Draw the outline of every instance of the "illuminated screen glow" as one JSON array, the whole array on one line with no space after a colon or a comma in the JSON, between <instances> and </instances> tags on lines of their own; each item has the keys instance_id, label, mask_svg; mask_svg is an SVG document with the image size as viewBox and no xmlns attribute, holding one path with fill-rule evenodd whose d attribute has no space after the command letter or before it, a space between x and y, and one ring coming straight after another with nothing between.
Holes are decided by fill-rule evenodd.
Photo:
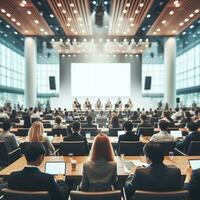
<instances>
[{"instance_id":1,"label":"illuminated screen glow","mask_svg":"<svg viewBox=\"0 0 200 200\"><path fill-rule=\"evenodd\" d=\"M72 96L91 96L95 97L106 96L130 96L130 63L72 63L71 72L71 80Z\"/></svg>"}]
</instances>

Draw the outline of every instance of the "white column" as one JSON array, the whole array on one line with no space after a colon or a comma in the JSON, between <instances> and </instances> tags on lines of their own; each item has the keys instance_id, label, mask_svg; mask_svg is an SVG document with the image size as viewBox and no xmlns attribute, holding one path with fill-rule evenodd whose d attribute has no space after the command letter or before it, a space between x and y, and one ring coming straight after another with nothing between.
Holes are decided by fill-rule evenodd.
<instances>
[{"instance_id":1,"label":"white column","mask_svg":"<svg viewBox=\"0 0 200 200\"><path fill-rule=\"evenodd\" d=\"M174 108L176 107L176 38L174 37L170 37L166 39L164 47L164 58L166 73L166 79L165 92L164 96L165 98L165 102L169 104L169 107Z\"/></svg>"},{"instance_id":2,"label":"white column","mask_svg":"<svg viewBox=\"0 0 200 200\"><path fill-rule=\"evenodd\" d=\"M36 106L37 93L36 88L36 66L37 68L36 61L37 54L36 45L36 38L30 37L26 37L25 40L25 46L24 50L25 54L25 107L27 108Z\"/></svg>"}]
</instances>

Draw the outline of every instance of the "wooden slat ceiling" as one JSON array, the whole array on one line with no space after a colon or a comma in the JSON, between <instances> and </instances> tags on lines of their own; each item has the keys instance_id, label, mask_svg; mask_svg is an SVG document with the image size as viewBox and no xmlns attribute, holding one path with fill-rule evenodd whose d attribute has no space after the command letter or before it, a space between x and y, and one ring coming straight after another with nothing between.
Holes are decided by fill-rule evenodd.
<instances>
[{"instance_id":1,"label":"wooden slat ceiling","mask_svg":"<svg viewBox=\"0 0 200 200\"><path fill-rule=\"evenodd\" d=\"M126 36L127 35L135 35L141 24L145 18L153 2L153 0L112 0L111 9L111 18L109 24L109 35L113 35L117 36L122 35Z\"/></svg>"},{"instance_id":2,"label":"wooden slat ceiling","mask_svg":"<svg viewBox=\"0 0 200 200\"><path fill-rule=\"evenodd\" d=\"M151 28L148 32L147 35L168 36L175 36L179 34L200 17L200 0L180 0L178 1L170 0L162 12L154 23Z\"/></svg>"},{"instance_id":3,"label":"wooden slat ceiling","mask_svg":"<svg viewBox=\"0 0 200 200\"><path fill-rule=\"evenodd\" d=\"M90 14L90 7L89 0L48 0L48 2L54 14L57 18L63 29L66 35L73 36L80 36L91 35L92 33L92 26Z\"/></svg>"},{"instance_id":4,"label":"wooden slat ceiling","mask_svg":"<svg viewBox=\"0 0 200 200\"><path fill-rule=\"evenodd\" d=\"M37 9L31 2L32 1L12 0L6 0L2 1L2 0L0 2L0 16L4 19L10 24L19 32L23 35L39 36L48 35L54 35L54 34L46 22L40 14Z\"/></svg>"}]
</instances>

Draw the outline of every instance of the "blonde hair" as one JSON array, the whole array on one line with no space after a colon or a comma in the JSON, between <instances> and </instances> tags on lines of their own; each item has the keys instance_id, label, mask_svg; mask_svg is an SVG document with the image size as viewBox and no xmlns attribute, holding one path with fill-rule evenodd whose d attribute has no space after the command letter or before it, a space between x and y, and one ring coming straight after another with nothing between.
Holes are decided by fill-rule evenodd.
<instances>
[{"instance_id":1,"label":"blonde hair","mask_svg":"<svg viewBox=\"0 0 200 200\"><path fill-rule=\"evenodd\" d=\"M28 139L30 142L40 142L42 141L44 136L43 137L44 130L43 123L39 121L35 121L32 125L30 129L29 128Z\"/></svg>"}]
</instances>

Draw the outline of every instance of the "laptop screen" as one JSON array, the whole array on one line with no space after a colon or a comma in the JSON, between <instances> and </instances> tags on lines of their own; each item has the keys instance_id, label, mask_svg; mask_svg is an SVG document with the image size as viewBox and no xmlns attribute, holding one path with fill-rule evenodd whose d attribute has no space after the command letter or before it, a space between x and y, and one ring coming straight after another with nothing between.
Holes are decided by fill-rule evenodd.
<instances>
[{"instance_id":1,"label":"laptop screen","mask_svg":"<svg viewBox=\"0 0 200 200\"><path fill-rule=\"evenodd\" d=\"M189 163L192 169L193 170L200 169L200 160L195 159L191 159L190 161L189 159Z\"/></svg>"},{"instance_id":2,"label":"laptop screen","mask_svg":"<svg viewBox=\"0 0 200 200\"><path fill-rule=\"evenodd\" d=\"M65 175L66 173L66 163L63 161L58 162L60 161L51 162L49 161L45 163L45 172L49 174L56 175L60 174Z\"/></svg>"},{"instance_id":3,"label":"laptop screen","mask_svg":"<svg viewBox=\"0 0 200 200\"><path fill-rule=\"evenodd\" d=\"M118 138L120 135L124 135L125 133L125 131L118 131Z\"/></svg>"},{"instance_id":4,"label":"laptop screen","mask_svg":"<svg viewBox=\"0 0 200 200\"><path fill-rule=\"evenodd\" d=\"M182 132L180 131L170 131L170 134L175 137L178 138L178 137L182 137Z\"/></svg>"}]
</instances>

